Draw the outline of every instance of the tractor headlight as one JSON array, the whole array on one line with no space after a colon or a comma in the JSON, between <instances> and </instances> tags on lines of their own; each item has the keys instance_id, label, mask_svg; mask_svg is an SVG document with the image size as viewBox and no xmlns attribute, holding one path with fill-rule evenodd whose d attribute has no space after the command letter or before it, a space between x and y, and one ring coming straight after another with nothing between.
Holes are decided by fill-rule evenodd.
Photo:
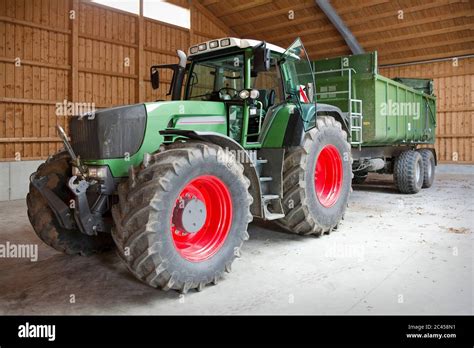
<instances>
[{"instance_id":1,"label":"tractor headlight","mask_svg":"<svg viewBox=\"0 0 474 348\"><path fill-rule=\"evenodd\" d=\"M107 166L99 166L95 167L88 167L88 177L98 179L105 179L107 176L108 169Z\"/></svg>"},{"instance_id":2,"label":"tractor headlight","mask_svg":"<svg viewBox=\"0 0 474 348\"><path fill-rule=\"evenodd\" d=\"M198 46L194 46L190 48L190 53L193 54L198 53Z\"/></svg>"},{"instance_id":3,"label":"tractor headlight","mask_svg":"<svg viewBox=\"0 0 474 348\"><path fill-rule=\"evenodd\" d=\"M244 89L245 90L240 91L239 93L239 97L244 100L248 98L249 98L250 94L250 92L249 91Z\"/></svg>"},{"instance_id":4,"label":"tractor headlight","mask_svg":"<svg viewBox=\"0 0 474 348\"><path fill-rule=\"evenodd\" d=\"M210 41L209 44L209 48L212 49L217 48L219 45L219 41L217 40L213 40L215 41Z\"/></svg>"},{"instance_id":5,"label":"tractor headlight","mask_svg":"<svg viewBox=\"0 0 474 348\"><path fill-rule=\"evenodd\" d=\"M250 92L250 98L253 99L257 99L259 96L259 91L255 89L252 89Z\"/></svg>"},{"instance_id":6,"label":"tractor headlight","mask_svg":"<svg viewBox=\"0 0 474 348\"><path fill-rule=\"evenodd\" d=\"M198 46L198 50L201 51L205 51L207 48L207 44L205 43L200 44Z\"/></svg>"}]
</instances>

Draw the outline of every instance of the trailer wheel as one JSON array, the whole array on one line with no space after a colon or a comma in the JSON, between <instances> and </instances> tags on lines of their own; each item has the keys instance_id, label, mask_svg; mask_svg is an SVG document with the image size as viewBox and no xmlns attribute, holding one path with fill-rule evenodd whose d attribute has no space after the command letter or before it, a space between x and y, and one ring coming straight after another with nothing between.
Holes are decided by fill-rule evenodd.
<instances>
[{"instance_id":1,"label":"trailer wheel","mask_svg":"<svg viewBox=\"0 0 474 348\"><path fill-rule=\"evenodd\" d=\"M252 218L250 211L252 199L248 191L250 183L243 173L243 166L217 146L201 142L190 142L180 146L170 146L146 159L139 169L130 168L129 180L119 185L119 203L113 206L112 211L115 224L112 233L119 254L133 274L139 279L150 286L167 290L174 289L184 293L193 288L200 290L210 283L217 284L225 271L230 272L232 262L239 254L243 241L248 239L247 227Z\"/></svg>"},{"instance_id":2,"label":"trailer wheel","mask_svg":"<svg viewBox=\"0 0 474 348\"><path fill-rule=\"evenodd\" d=\"M419 192L422 188L424 175L423 158L419 152L411 150L403 151L395 160L394 171L394 181L395 185L401 193L412 194Z\"/></svg>"},{"instance_id":3,"label":"trailer wheel","mask_svg":"<svg viewBox=\"0 0 474 348\"><path fill-rule=\"evenodd\" d=\"M435 175L435 159L433 153L430 149L420 149L417 151L421 154L423 161L423 173L424 171L423 179L423 183L422 188L427 188L431 187L434 181Z\"/></svg>"},{"instance_id":4,"label":"trailer wheel","mask_svg":"<svg viewBox=\"0 0 474 348\"><path fill-rule=\"evenodd\" d=\"M35 232L42 241L53 248L61 252L68 254L73 254L88 255L112 248L113 244L111 236L105 233L101 233L96 236L89 236L82 233L78 230L71 230L62 228L59 224L55 215L39 191L30 183L29 192L26 199L27 205L27 214ZM35 175L40 176L48 176L48 187L66 202L70 199L69 192L67 185L67 180L71 175L70 156L65 150L52 156L44 163L40 165Z\"/></svg>"},{"instance_id":5,"label":"trailer wheel","mask_svg":"<svg viewBox=\"0 0 474 348\"><path fill-rule=\"evenodd\" d=\"M290 232L307 235L311 234L318 235L330 232L337 227L345 212L351 190L352 168L351 146L347 141L347 134L342 128L341 124L332 117L328 116L318 116L316 127L307 132L302 140L301 146L289 148L285 155L283 173L283 189L284 193L283 204L286 217L275 222Z\"/></svg>"}]
</instances>

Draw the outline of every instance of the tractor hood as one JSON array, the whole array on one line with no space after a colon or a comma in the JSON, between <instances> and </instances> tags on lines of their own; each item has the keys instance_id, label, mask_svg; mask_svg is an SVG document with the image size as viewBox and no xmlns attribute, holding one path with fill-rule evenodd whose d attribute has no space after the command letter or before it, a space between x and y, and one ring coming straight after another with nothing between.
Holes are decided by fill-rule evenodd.
<instances>
[{"instance_id":1,"label":"tractor hood","mask_svg":"<svg viewBox=\"0 0 474 348\"><path fill-rule=\"evenodd\" d=\"M138 105L124 106L100 110L87 115L73 117L70 123L71 144L74 151L82 159L108 159L122 157L127 154L132 154L137 152L144 138L146 123L146 107L142 104L136 104Z\"/></svg>"},{"instance_id":2,"label":"tractor hood","mask_svg":"<svg viewBox=\"0 0 474 348\"><path fill-rule=\"evenodd\" d=\"M73 117L70 123L71 144L75 153L88 165L108 165L114 177L126 176L130 165L137 166L142 162L145 153L154 153L165 140L159 131L167 129L178 129L215 132L227 135L227 110L224 102L190 101L179 101L166 101L132 105L100 110L91 115Z\"/></svg>"}]
</instances>

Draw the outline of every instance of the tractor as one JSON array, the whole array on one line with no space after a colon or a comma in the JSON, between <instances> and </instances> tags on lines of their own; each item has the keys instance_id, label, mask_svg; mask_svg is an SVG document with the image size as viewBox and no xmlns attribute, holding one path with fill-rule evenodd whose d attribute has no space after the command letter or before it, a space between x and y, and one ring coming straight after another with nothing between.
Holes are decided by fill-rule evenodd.
<instances>
[{"instance_id":1,"label":"tractor","mask_svg":"<svg viewBox=\"0 0 474 348\"><path fill-rule=\"evenodd\" d=\"M28 217L38 237L54 249L69 254L88 255L115 247L129 270L140 280L153 287L185 293L192 289L201 290L209 284L217 284L239 256L242 245L249 237L248 226L252 219L271 220L292 234L321 236L337 229L346 209L351 188L353 166L349 128L339 107L317 102L313 67L299 38L286 50L263 41L223 38L191 46L187 55L178 50L179 63L151 66L149 75L154 89L160 88L160 76L167 72L172 76L168 93L171 99L110 108L72 117L69 124L70 138L58 127L65 149L48 158L30 177L30 188L27 198Z\"/></svg>"}]
</instances>

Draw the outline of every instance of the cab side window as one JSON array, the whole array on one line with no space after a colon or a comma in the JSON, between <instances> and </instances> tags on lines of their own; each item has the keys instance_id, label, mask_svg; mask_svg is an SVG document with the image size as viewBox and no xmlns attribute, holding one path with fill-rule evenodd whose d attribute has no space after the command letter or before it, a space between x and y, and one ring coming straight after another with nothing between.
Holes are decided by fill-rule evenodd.
<instances>
[{"instance_id":1,"label":"cab side window","mask_svg":"<svg viewBox=\"0 0 474 348\"><path fill-rule=\"evenodd\" d=\"M277 65L276 62L276 58L272 57L271 62L271 66L269 71L261 72L258 73L257 76L252 78L252 84L253 88L259 90L261 96L258 98L263 104L264 109L266 110L273 105L279 104L284 100L282 88ZM274 94L274 101L272 105L271 98L271 94Z\"/></svg>"}]
</instances>

